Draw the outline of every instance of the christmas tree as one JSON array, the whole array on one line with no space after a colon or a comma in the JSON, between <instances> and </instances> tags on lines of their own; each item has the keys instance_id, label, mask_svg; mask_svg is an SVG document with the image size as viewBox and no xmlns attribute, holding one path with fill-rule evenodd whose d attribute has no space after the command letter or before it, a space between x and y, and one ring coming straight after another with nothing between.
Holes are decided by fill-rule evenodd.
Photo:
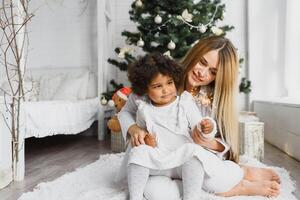
<instances>
[{"instance_id":1,"label":"christmas tree","mask_svg":"<svg viewBox=\"0 0 300 200\"><path fill-rule=\"evenodd\" d=\"M224 19L225 11L225 4L222 4L220 0L152 0L136 0L131 4L131 8L129 12L130 18L137 26L137 32L123 31L122 34L126 39L126 43L128 46L121 48L116 48L115 51L118 55L118 59L108 59L108 62L116 66L122 71L126 71L128 65L136 60L136 58L133 54L133 50L132 46L141 48L145 53L150 52L157 51L176 59L182 58L191 47L199 40L211 35L226 35L226 33L235 27L226 25L221 26L217 25ZM108 94L109 93L103 94L108 98L110 98Z\"/></svg>"}]
</instances>

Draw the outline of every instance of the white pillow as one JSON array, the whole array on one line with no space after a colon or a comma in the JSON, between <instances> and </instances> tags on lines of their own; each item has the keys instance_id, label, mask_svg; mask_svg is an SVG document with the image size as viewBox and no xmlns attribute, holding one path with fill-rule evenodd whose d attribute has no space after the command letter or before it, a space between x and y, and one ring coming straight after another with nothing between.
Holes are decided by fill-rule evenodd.
<instances>
[{"instance_id":1,"label":"white pillow","mask_svg":"<svg viewBox=\"0 0 300 200\"><path fill-rule=\"evenodd\" d=\"M40 83L39 81L35 81L31 79L32 80L28 79L25 79L24 84L25 100L28 101L37 101L39 100L40 88Z\"/></svg>"},{"instance_id":2,"label":"white pillow","mask_svg":"<svg viewBox=\"0 0 300 200\"><path fill-rule=\"evenodd\" d=\"M47 75L43 75L41 78L40 83L40 93L39 100L52 100L55 94L62 82L65 77L65 75L61 74L56 74L58 75L51 76Z\"/></svg>"},{"instance_id":3,"label":"white pillow","mask_svg":"<svg viewBox=\"0 0 300 200\"><path fill-rule=\"evenodd\" d=\"M87 94L86 99L94 98L97 97L97 79L95 75L95 73L90 72L89 75L89 79L87 87Z\"/></svg>"},{"instance_id":4,"label":"white pillow","mask_svg":"<svg viewBox=\"0 0 300 200\"><path fill-rule=\"evenodd\" d=\"M87 93L87 86L88 82L89 74L90 73L86 72L84 73L78 77L68 77L63 81L58 89L55 93L52 99L55 100L72 100L70 101L81 100L86 99Z\"/></svg>"},{"instance_id":5,"label":"white pillow","mask_svg":"<svg viewBox=\"0 0 300 200\"><path fill-rule=\"evenodd\" d=\"M38 81L34 81L31 79L27 77L25 78L24 79L24 84L23 86L25 94L25 100L28 101L38 101L39 97L39 91L40 84ZM0 86L1 89L1 91L2 96L4 92L2 90L3 90L8 93L11 94L11 90L8 81L6 81ZM15 91L18 86L17 82L16 83L14 80L13 85Z\"/></svg>"},{"instance_id":6,"label":"white pillow","mask_svg":"<svg viewBox=\"0 0 300 200\"><path fill-rule=\"evenodd\" d=\"M147 200L164 200L168 199L177 200L181 200L182 194L183 193L182 188L182 181L177 179L173 180L171 178L164 176L150 176L147 182L147 184L144 191L144 195Z\"/></svg>"}]
</instances>

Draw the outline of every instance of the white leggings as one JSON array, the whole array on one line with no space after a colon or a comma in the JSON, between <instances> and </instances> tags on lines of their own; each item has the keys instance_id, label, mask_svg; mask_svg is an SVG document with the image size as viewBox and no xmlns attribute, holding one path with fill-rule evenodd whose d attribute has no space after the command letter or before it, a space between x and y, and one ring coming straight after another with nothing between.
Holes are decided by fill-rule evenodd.
<instances>
[{"instance_id":1,"label":"white leggings","mask_svg":"<svg viewBox=\"0 0 300 200\"><path fill-rule=\"evenodd\" d=\"M129 164L128 169L128 186L129 190L130 200L142 200L145 187L149 177L149 175L167 176L171 178L181 178L183 183L183 200L190 200L199 199L201 196L202 188L204 177L204 171L201 163L197 158L192 158L191 160L183 164L182 167L179 167L168 170L151 170L145 167L139 165L133 164Z\"/></svg>"}]
</instances>

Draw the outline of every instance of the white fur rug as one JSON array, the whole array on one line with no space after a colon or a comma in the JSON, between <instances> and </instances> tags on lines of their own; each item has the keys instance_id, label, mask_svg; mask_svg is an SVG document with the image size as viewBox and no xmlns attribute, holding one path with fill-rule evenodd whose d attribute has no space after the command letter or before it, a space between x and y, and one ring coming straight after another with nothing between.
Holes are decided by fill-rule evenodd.
<instances>
[{"instance_id":1,"label":"white fur rug","mask_svg":"<svg viewBox=\"0 0 300 200\"><path fill-rule=\"evenodd\" d=\"M73 172L64 175L51 182L44 182L37 185L33 191L25 193L18 200L97 200L126 200L128 191L126 186L121 187L115 185L113 181L121 163L124 153L119 154L113 154L101 155L97 161L85 167L80 168ZM277 171L281 179L281 195L275 200L296 200L296 197L292 193L295 189L295 183L290 178L289 174L285 169L276 167L271 167ZM244 200L255 199L260 200L268 198L255 196L250 197L242 196L226 198L218 197L207 193L203 198L203 200ZM242 157L242 163L254 166L267 166L257 161L244 157Z\"/></svg>"}]
</instances>

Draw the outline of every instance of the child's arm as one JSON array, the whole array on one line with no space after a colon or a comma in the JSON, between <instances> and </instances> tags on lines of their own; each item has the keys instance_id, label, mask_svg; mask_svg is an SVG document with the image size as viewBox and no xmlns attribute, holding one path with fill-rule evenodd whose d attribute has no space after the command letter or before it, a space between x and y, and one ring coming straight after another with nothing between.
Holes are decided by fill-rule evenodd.
<instances>
[{"instance_id":1,"label":"child's arm","mask_svg":"<svg viewBox=\"0 0 300 200\"><path fill-rule=\"evenodd\" d=\"M186 98L186 104L184 104L186 111L187 117L192 131L191 136L193 140L195 143L212 150L217 152L216 153L221 157L225 154L226 154L229 149L229 145L223 140L219 138L207 139L204 138L206 137L200 137L199 131L197 129L197 124L203 119L202 115L194 100L193 99L189 93L186 93L185 97L190 97L192 98ZM217 132L217 125L214 125L215 129L215 131L211 132L214 138ZM215 122L213 119L211 121Z\"/></svg>"},{"instance_id":2,"label":"child's arm","mask_svg":"<svg viewBox=\"0 0 300 200\"><path fill-rule=\"evenodd\" d=\"M215 153L220 157L222 158L229 150L230 148L228 144L223 140L220 138L206 139L203 137L201 137L196 127L195 127L193 131L191 136L193 140L195 143L200 145L206 148L211 150Z\"/></svg>"}]
</instances>

